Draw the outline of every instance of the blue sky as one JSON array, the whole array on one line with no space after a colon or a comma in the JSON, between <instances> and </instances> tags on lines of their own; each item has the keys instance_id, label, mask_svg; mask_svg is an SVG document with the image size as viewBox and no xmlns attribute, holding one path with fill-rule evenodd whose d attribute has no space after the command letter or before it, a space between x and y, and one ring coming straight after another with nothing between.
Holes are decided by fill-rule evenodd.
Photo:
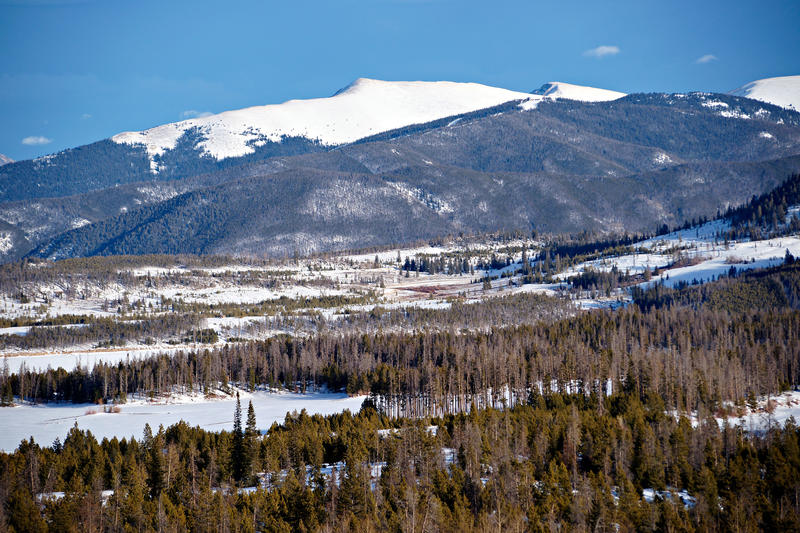
<instances>
[{"instance_id":1,"label":"blue sky","mask_svg":"<svg viewBox=\"0 0 800 533\"><path fill-rule=\"evenodd\" d=\"M332 94L358 77L398 80L435 80L472 81L528 92L548 81L562 81L630 92L700 90L726 92L755 79L800 73L800 1L660 1L536 1L406 0L244 1L0 0L0 152L16 159L30 158L106 138L121 131L143 129L198 114Z\"/></svg>"}]
</instances>

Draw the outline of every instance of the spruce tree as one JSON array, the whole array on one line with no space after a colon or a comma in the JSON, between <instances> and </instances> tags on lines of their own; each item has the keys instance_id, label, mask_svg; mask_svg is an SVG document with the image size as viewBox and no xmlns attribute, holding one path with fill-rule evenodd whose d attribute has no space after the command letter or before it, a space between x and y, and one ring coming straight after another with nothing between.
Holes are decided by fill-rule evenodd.
<instances>
[{"instance_id":1,"label":"spruce tree","mask_svg":"<svg viewBox=\"0 0 800 533\"><path fill-rule=\"evenodd\" d=\"M244 438L242 429L241 408L239 394L237 393L232 441L231 460L231 471L234 478L237 482L242 480L244 473Z\"/></svg>"},{"instance_id":2,"label":"spruce tree","mask_svg":"<svg viewBox=\"0 0 800 533\"><path fill-rule=\"evenodd\" d=\"M245 435L244 465L243 470L246 477L251 475L252 468L257 458L258 447L258 443L257 439L258 433L256 418L253 406L252 401L249 401L248 408Z\"/></svg>"}]
</instances>

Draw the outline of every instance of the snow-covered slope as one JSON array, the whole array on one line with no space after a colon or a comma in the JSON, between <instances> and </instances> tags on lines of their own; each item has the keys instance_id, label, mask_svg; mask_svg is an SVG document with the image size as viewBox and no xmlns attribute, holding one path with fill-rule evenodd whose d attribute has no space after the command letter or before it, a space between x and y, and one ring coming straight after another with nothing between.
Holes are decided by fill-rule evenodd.
<instances>
[{"instance_id":1,"label":"snow-covered slope","mask_svg":"<svg viewBox=\"0 0 800 533\"><path fill-rule=\"evenodd\" d=\"M621 92L604 89L576 85L560 82L549 82L531 93L556 99L560 98L565 99L591 102L612 101L626 96L626 94Z\"/></svg>"},{"instance_id":2,"label":"snow-covered slope","mask_svg":"<svg viewBox=\"0 0 800 533\"><path fill-rule=\"evenodd\" d=\"M205 139L197 146L205 153L219 160L246 155L255 151L251 145L260 146L268 141L280 142L283 137L303 137L330 146L349 143L375 134L410 125L427 122L490 107L514 100L541 100L539 96L474 83L438 82L391 82L361 78L331 97L305 100L291 100L281 104L252 107L164 125L139 132L123 132L111 138L114 142L145 146L150 157L163 154L165 150L174 148L179 138L189 129L197 128Z\"/></svg>"},{"instance_id":3,"label":"snow-covered slope","mask_svg":"<svg viewBox=\"0 0 800 533\"><path fill-rule=\"evenodd\" d=\"M744 97L761 101L797 111L800 111L800 75L762 79L751 82L729 93L731 95Z\"/></svg>"},{"instance_id":4,"label":"snow-covered slope","mask_svg":"<svg viewBox=\"0 0 800 533\"><path fill-rule=\"evenodd\" d=\"M0 166L14 162L14 160L2 154L0 154Z\"/></svg>"}]
</instances>

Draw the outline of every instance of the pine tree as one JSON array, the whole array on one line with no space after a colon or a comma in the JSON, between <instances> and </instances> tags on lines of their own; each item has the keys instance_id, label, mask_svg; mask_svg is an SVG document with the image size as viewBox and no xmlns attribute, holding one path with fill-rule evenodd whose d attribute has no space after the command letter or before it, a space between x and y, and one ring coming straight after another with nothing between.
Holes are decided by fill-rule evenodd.
<instances>
[{"instance_id":1,"label":"pine tree","mask_svg":"<svg viewBox=\"0 0 800 533\"><path fill-rule=\"evenodd\" d=\"M244 457L244 463L243 472L247 478L251 475L253 466L257 459L258 445L257 437L258 433L256 418L253 406L252 401L249 401L248 407L246 427L244 437L245 442Z\"/></svg>"},{"instance_id":2,"label":"pine tree","mask_svg":"<svg viewBox=\"0 0 800 533\"><path fill-rule=\"evenodd\" d=\"M245 472L244 467L244 437L242 429L241 408L239 396L237 392L236 406L234 416L234 424L232 440L231 461L231 471L234 478L237 482L242 480Z\"/></svg>"},{"instance_id":3,"label":"pine tree","mask_svg":"<svg viewBox=\"0 0 800 533\"><path fill-rule=\"evenodd\" d=\"M148 423L145 429L145 433L146 445L148 449L148 459L146 464L147 472L147 484L150 489L150 495L152 499L157 499L164 488L164 461L162 453L163 439L163 428L160 428L159 433L154 437Z\"/></svg>"}]
</instances>

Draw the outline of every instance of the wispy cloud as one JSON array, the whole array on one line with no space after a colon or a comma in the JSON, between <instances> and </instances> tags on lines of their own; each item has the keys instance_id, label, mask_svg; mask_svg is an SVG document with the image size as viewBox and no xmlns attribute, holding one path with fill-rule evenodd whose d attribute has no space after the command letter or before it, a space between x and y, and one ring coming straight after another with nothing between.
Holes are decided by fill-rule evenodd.
<instances>
[{"instance_id":1,"label":"wispy cloud","mask_svg":"<svg viewBox=\"0 0 800 533\"><path fill-rule=\"evenodd\" d=\"M25 145L32 146L45 145L51 143L53 140L43 136L29 136L22 139L22 144Z\"/></svg>"},{"instance_id":2,"label":"wispy cloud","mask_svg":"<svg viewBox=\"0 0 800 533\"><path fill-rule=\"evenodd\" d=\"M697 64L704 64L712 62L718 60L718 59L715 55L711 54L706 54L695 60L696 65Z\"/></svg>"},{"instance_id":3,"label":"wispy cloud","mask_svg":"<svg viewBox=\"0 0 800 533\"><path fill-rule=\"evenodd\" d=\"M602 58L608 56L619 54L621 50L618 46L612 45L603 45L584 51L583 55L589 57Z\"/></svg>"},{"instance_id":4,"label":"wispy cloud","mask_svg":"<svg viewBox=\"0 0 800 533\"><path fill-rule=\"evenodd\" d=\"M194 118L200 118L210 116L214 113L207 111L190 110L186 110L181 113L181 118L185 119Z\"/></svg>"},{"instance_id":5,"label":"wispy cloud","mask_svg":"<svg viewBox=\"0 0 800 533\"><path fill-rule=\"evenodd\" d=\"M92 115L88 113L83 113L81 116L82 119L85 120L92 118Z\"/></svg>"}]
</instances>

